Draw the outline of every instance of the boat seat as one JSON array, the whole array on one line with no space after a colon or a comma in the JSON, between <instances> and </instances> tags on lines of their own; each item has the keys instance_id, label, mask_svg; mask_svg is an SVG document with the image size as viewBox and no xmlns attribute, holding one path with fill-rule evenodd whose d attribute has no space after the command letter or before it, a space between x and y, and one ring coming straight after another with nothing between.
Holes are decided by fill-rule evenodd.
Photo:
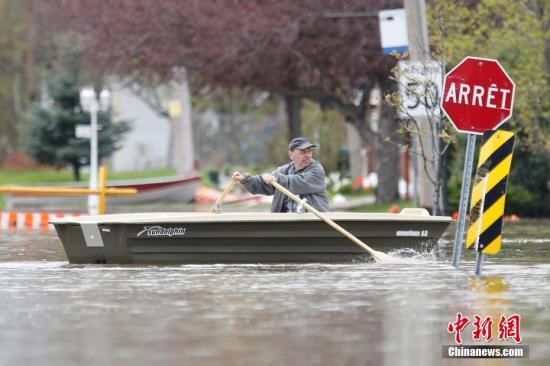
<instances>
[{"instance_id":1,"label":"boat seat","mask_svg":"<svg viewBox=\"0 0 550 366\"><path fill-rule=\"evenodd\" d=\"M426 209L422 208L403 208L400 213L400 214L407 215L426 216L430 216L429 212Z\"/></svg>"}]
</instances>

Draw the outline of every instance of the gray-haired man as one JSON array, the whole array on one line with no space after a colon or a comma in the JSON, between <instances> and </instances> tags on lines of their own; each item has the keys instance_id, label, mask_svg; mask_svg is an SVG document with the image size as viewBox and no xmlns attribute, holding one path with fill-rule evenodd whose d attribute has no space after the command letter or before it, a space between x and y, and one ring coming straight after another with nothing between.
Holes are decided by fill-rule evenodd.
<instances>
[{"instance_id":1,"label":"gray-haired man","mask_svg":"<svg viewBox=\"0 0 550 366\"><path fill-rule=\"evenodd\" d=\"M278 168L271 174L263 174L260 176L253 176L245 173L237 172L233 173L233 179L238 181L250 192L256 194L274 195L272 203L271 212L297 212L297 204L280 192L276 190L270 183L274 181L278 183L303 199L306 199L309 204L319 211L324 212L328 211L329 205L326 189L325 174L324 169L320 163L312 159L312 147L317 147L302 136L289 141L289 157L291 162Z\"/></svg>"}]
</instances>

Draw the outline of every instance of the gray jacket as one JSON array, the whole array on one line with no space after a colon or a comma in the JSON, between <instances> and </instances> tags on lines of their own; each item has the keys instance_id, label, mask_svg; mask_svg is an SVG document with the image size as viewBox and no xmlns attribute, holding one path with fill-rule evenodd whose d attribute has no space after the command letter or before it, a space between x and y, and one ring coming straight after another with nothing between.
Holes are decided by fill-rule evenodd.
<instances>
[{"instance_id":1,"label":"gray jacket","mask_svg":"<svg viewBox=\"0 0 550 366\"><path fill-rule=\"evenodd\" d=\"M312 160L310 164L302 170L296 171L292 162L278 168L272 173L277 179L278 183L293 193L303 198L307 198L307 203L319 211L324 212L329 211L329 204L326 189L325 172L322 166L319 162ZM250 193L257 194L274 195L272 203L271 212L296 212L296 208L297 204L285 195L263 181L260 176L254 176L245 174L246 178L240 182Z\"/></svg>"}]
</instances>

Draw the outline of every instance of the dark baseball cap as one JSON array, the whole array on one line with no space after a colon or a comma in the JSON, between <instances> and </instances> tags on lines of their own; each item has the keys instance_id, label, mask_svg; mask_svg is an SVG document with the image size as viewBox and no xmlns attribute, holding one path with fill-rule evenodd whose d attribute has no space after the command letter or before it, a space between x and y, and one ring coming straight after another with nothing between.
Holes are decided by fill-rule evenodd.
<instances>
[{"instance_id":1,"label":"dark baseball cap","mask_svg":"<svg viewBox=\"0 0 550 366\"><path fill-rule=\"evenodd\" d=\"M310 143L306 138L302 137L298 137L291 140L288 147L289 151L293 151L295 149L300 149L300 150L309 148L310 147L317 147L317 145Z\"/></svg>"}]
</instances>

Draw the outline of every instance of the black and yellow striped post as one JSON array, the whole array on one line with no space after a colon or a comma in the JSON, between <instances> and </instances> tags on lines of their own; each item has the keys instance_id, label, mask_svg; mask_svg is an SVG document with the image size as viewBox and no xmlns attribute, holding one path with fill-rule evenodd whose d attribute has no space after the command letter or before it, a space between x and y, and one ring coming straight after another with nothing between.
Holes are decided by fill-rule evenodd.
<instances>
[{"instance_id":1,"label":"black and yellow striped post","mask_svg":"<svg viewBox=\"0 0 550 366\"><path fill-rule=\"evenodd\" d=\"M477 251L476 264L476 275L480 274L484 254L495 254L499 252L501 247L501 233L503 221L507 182L511 164L515 138L513 133L505 131L487 131L483 136L483 142L479 153L478 166L471 197L470 223L465 246L469 248L476 244Z\"/></svg>"}]
</instances>

